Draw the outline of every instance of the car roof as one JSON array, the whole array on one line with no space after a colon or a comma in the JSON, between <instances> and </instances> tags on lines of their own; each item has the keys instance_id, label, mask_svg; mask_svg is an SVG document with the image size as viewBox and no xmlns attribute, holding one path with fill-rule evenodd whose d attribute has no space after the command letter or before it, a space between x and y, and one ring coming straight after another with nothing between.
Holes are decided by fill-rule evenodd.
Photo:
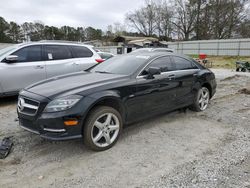
<instances>
[{"instance_id":1,"label":"car roof","mask_svg":"<svg viewBox=\"0 0 250 188\"><path fill-rule=\"evenodd\" d=\"M175 53L164 51L166 52L158 51L137 51L139 52L129 53L127 55L136 56L140 55L138 56L149 56L153 58L154 57L166 55L171 55L175 54Z\"/></svg>"},{"instance_id":2,"label":"car roof","mask_svg":"<svg viewBox=\"0 0 250 188\"><path fill-rule=\"evenodd\" d=\"M97 53L100 54L106 54L115 55L109 52L98 51Z\"/></svg>"},{"instance_id":3,"label":"car roof","mask_svg":"<svg viewBox=\"0 0 250 188\"><path fill-rule=\"evenodd\" d=\"M93 46L84 44L79 42L67 41L62 41L46 40L41 40L43 41L31 42L26 42L18 44L16 45L19 47L21 47L33 45L44 45L48 44L53 45L69 45L84 46L89 48L93 48Z\"/></svg>"},{"instance_id":4,"label":"car roof","mask_svg":"<svg viewBox=\"0 0 250 188\"><path fill-rule=\"evenodd\" d=\"M139 52L129 53L125 55L138 56L144 56L146 57L147 56L149 61L150 60L151 60L158 57L165 56L174 56L181 57L185 59L187 59L193 61L193 59L188 56L180 54L178 54L174 52L170 52L164 51L166 52L160 51L140 51L142 52L137 51Z\"/></svg>"},{"instance_id":5,"label":"car roof","mask_svg":"<svg viewBox=\"0 0 250 188\"><path fill-rule=\"evenodd\" d=\"M141 48L137 49L131 52L133 52L133 53L145 51L151 52L158 51L163 51L174 52L174 50L170 48Z\"/></svg>"}]
</instances>

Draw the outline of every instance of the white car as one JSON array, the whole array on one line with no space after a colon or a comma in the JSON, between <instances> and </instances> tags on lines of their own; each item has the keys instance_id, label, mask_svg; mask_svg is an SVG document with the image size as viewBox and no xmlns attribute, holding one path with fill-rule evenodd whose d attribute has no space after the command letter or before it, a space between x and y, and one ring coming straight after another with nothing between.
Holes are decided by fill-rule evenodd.
<instances>
[{"instance_id":1,"label":"white car","mask_svg":"<svg viewBox=\"0 0 250 188\"><path fill-rule=\"evenodd\" d=\"M80 71L85 70L99 63L103 62L103 60L91 46L74 43L64 42L40 41L42 42L36 42L19 44L8 47L0 50L0 96L6 96L13 95L17 94L20 90L33 83L56 76Z\"/></svg>"}]
</instances>

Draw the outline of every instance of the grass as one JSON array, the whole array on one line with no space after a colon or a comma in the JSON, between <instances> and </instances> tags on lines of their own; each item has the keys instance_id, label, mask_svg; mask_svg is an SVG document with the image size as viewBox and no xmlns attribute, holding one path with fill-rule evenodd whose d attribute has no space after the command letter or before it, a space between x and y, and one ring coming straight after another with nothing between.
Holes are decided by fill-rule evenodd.
<instances>
[{"instance_id":1,"label":"grass","mask_svg":"<svg viewBox=\"0 0 250 188\"><path fill-rule=\"evenodd\" d=\"M212 66L213 64L212 68L220 68L235 69L235 62L238 61L246 61L250 62L250 57L231 56L209 56L206 58L210 61L212 61ZM190 57L194 58L198 58L198 55L190 55Z\"/></svg>"}]
</instances>

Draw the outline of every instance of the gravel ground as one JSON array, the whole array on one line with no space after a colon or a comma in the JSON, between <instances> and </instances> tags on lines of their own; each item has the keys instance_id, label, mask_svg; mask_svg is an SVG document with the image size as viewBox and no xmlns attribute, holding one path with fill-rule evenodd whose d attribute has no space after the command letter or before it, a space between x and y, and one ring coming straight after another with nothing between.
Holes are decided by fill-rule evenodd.
<instances>
[{"instance_id":1,"label":"gravel ground","mask_svg":"<svg viewBox=\"0 0 250 188\"><path fill-rule=\"evenodd\" d=\"M187 110L187 112L174 112L132 125L126 128L117 144L109 150L102 152L93 152L86 149L80 140L61 142L53 142L42 139L38 136L20 129L16 120L16 97L0 99L0 138L7 136L13 136L14 146L10 155L5 159L0 161L0 187L101 187L228 187L250 187L250 96L246 92L246 88L250 89L250 73L237 73L222 69L215 69L218 85L217 93L210 103L209 108L204 112L197 113Z\"/></svg>"}]
</instances>

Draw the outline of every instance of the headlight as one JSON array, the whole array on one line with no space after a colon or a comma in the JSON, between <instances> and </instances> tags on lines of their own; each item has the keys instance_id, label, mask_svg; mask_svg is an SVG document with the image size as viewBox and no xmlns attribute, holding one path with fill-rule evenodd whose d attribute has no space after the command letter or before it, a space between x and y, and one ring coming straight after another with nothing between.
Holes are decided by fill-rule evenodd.
<instances>
[{"instance_id":1,"label":"headlight","mask_svg":"<svg viewBox=\"0 0 250 188\"><path fill-rule=\"evenodd\" d=\"M45 112L54 112L63 111L69 109L75 105L82 97L83 96L76 95L72 95L70 96L69 96L61 98L56 99L50 102L46 107L44 111Z\"/></svg>"}]
</instances>

